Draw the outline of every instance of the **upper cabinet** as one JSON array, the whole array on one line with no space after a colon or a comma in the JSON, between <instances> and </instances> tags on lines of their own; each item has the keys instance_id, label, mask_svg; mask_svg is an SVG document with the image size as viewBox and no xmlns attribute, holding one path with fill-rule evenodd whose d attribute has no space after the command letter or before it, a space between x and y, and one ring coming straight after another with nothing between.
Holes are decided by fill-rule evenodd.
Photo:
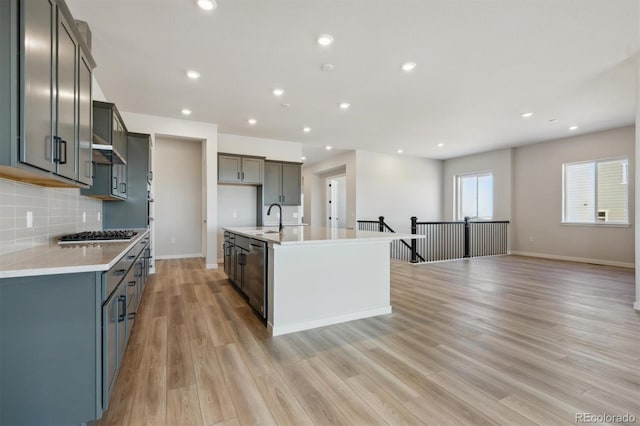
<instances>
[{"instance_id":1,"label":"upper cabinet","mask_svg":"<svg viewBox=\"0 0 640 426\"><path fill-rule=\"evenodd\" d=\"M267 160L265 163L264 187L263 199L265 205L276 203L287 206L297 206L301 205L301 163L281 162Z\"/></svg>"},{"instance_id":2,"label":"upper cabinet","mask_svg":"<svg viewBox=\"0 0 640 426\"><path fill-rule=\"evenodd\" d=\"M127 139L128 132L115 104L105 102L93 101L93 141L99 141L98 147L109 146L107 150L109 161L102 151L94 154L94 180L92 188L81 190L82 195L108 200L123 200L127 198L128 190L128 172L126 159L128 150Z\"/></svg>"},{"instance_id":3,"label":"upper cabinet","mask_svg":"<svg viewBox=\"0 0 640 426\"><path fill-rule=\"evenodd\" d=\"M225 183L248 184L259 185L263 183L264 165L264 157L245 156L241 156L233 154L226 154L220 153L218 156L218 183Z\"/></svg>"},{"instance_id":4,"label":"upper cabinet","mask_svg":"<svg viewBox=\"0 0 640 426\"><path fill-rule=\"evenodd\" d=\"M92 169L90 152L91 142L91 76L95 63L65 3L61 0L28 1L24 0L10 0L0 2L0 74L7 77L0 82L0 176L47 186L65 186L86 187L91 184Z\"/></svg>"}]
</instances>

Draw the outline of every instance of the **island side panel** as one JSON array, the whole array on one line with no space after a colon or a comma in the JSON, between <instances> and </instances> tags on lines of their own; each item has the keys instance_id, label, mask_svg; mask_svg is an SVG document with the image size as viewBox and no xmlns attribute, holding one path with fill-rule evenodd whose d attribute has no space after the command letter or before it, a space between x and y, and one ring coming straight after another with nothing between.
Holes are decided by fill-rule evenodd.
<instances>
[{"instance_id":1,"label":"island side panel","mask_svg":"<svg viewBox=\"0 0 640 426\"><path fill-rule=\"evenodd\" d=\"M390 241L346 242L331 244L272 245L270 270L271 298L271 311L269 322L274 336L347 321L390 313Z\"/></svg>"}]
</instances>

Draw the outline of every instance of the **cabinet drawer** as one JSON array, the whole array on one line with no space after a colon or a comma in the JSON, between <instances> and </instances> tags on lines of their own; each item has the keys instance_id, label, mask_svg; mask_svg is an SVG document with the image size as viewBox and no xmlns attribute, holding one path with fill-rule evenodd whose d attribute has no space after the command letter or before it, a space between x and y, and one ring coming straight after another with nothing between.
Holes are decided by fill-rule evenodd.
<instances>
[{"instance_id":1,"label":"cabinet drawer","mask_svg":"<svg viewBox=\"0 0 640 426\"><path fill-rule=\"evenodd\" d=\"M125 256L113 267L108 271L104 273L103 277L102 296L102 300L106 300L110 296L127 273L133 261L127 259L127 256Z\"/></svg>"}]
</instances>

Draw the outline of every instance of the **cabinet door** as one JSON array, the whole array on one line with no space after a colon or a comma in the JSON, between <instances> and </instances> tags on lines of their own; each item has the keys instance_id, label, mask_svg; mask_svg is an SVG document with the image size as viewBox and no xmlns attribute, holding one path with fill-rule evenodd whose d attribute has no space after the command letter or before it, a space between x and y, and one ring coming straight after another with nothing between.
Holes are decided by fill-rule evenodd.
<instances>
[{"instance_id":1,"label":"cabinet door","mask_svg":"<svg viewBox=\"0 0 640 426\"><path fill-rule=\"evenodd\" d=\"M282 166L280 163L264 162L264 182L263 187L264 195L264 204L269 205L275 203L280 203L282 199Z\"/></svg>"},{"instance_id":2,"label":"cabinet door","mask_svg":"<svg viewBox=\"0 0 640 426\"><path fill-rule=\"evenodd\" d=\"M78 98L77 85L78 57L78 45L72 33L70 25L64 19L60 13L58 14L57 71L57 120L58 152L56 156L56 160L58 167L56 173L62 176L72 179L78 179L77 156L78 145L77 132L77 121L76 106Z\"/></svg>"},{"instance_id":3,"label":"cabinet door","mask_svg":"<svg viewBox=\"0 0 640 426\"><path fill-rule=\"evenodd\" d=\"M20 161L51 172L55 171L56 166L53 159L54 105L54 70L52 66L54 62L53 39L56 9L51 0L43 1L22 1L24 25L23 46L24 81L23 79L24 101L21 116L23 125L22 129L24 136L20 142Z\"/></svg>"},{"instance_id":4,"label":"cabinet door","mask_svg":"<svg viewBox=\"0 0 640 426\"><path fill-rule=\"evenodd\" d=\"M241 175L243 183L250 183L261 184L263 181L263 170L264 160L260 159L250 158L242 158L242 173Z\"/></svg>"},{"instance_id":5,"label":"cabinet door","mask_svg":"<svg viewBox=\"0 0 640 426\"><path fill-rule=\"evenodd\" d=\"M105 410L108 406L110 392L113 384L117 369L117 337L118 315L118 294L115 292L105 303L102 308L102 348L103 352L102 359L102 403Z\"/></svg>"},{"instance_id":6,"label":"cabinet door","mask_svg":"<svg viewBox=\"0 0 640 426\"><path fill-rule=\"evenodd\" d=\"M92 152L92 125L91 116L92 112L91 95L91 69L86 60L81 53L79 64L79 74L78 72L79 82L78 86L79 92L78 116L79 154L79 171L78 180L83 183L91 185L93 181Z\"/></svg>"},{"instance_id":7,"label":"cabinet door","mask_svg":"<svg viewBox=\"0 0 640 426\"><path fill-rule=\"evenodd\" d=\"M241 157L229 156L222 156L222 155L218 157L218 182L239 183L241 180Z\"/></svg>"},{"instance_id":8,"label":"cabinet door","mask_svg":"<svg viewBox=\"0 0 640 426\"><path fill-rule=\"evenodd\" d=\"M117 308L118 312L117 321L117 367L118 369L121 365L127 340L127 326L126 328L127 320L127 286L126 281L122 281L115 293L117 296Z\"/></svg>"},{"instance_id":9,"label":"cabinet door","mask_svg":"<svg viewBox=\"0 0 640 426\"><path fill-rule=\"evenodd\" d=\"M301 204L301 166L296 164L282 164L282 205L297 206Z\"/></svg>"}]
</instances>

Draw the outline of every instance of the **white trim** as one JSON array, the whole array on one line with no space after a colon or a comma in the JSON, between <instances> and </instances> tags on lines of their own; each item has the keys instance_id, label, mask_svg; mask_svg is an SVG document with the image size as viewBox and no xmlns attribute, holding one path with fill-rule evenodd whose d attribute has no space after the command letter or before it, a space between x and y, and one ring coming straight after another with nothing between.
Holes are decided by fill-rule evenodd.
<instances>
[{"instance_id":1,"label":"white trim","mask_svg":"<svg viewBox=\"0 0 640 426\"><path fill-rule=\"evenodd\" d=\"M214 263L216 264L206 264L206 269L218 269L218 263Z\"/></svg>"},{"instance_id":2,"label":"white trim","mask_svg":"<svg viewBox=\"0 0 640 426\"><path fill-rule=\"evenodd\" d=\"M516 255L549 259L575 262L595 264L600 265L622 267L635 269L635 263L631 262L623 262L599 259L584 258L580 257L565 256L541 253L529 252L516 251L512 251L511 254Z\"/></svg>"},{"instance_id":3,"label":"white trim","mask_svg":"<svg viewBox=\"0 0 640 426\"><path fill-rule=\"evenodd\" d=\"M614 228L616 227L623 228L627 228L631 226L631 223L626 223L604 222L606 223L598 222L561 222L560 225L563 226L578 226L601 227L610 227Z\"/></svg>"},{"instance_id":4,"label":"white trim","mask_svg":"<svg viewBox=\"0 0 640 426\"><path fill-rule=\"evenodd\" d=\"M201 253L193 253L191 254L183 254L169 255L155 256L156 261L157 260L165 260L175 259L196 258L204 258L204 255Z\"/></svg>"},{"instance_id":5,"label":"white trim","mask_svg":"<svg viewBox=\"0 0 640 426\"><path fill-rule=\"evenodd\" d=\"M634 310L639 311L640 311L640 301L635 301L637 302L634 302L633 306Z\"/></svg>"},{"instance_id":6,"label":"white trim","mask_svg":"<svg viewBox=\"0 0 640 426\"><path fill-rule=\"evenodd\" d=\"M381 315L389 314L393 311L390 305L385 307L341 315L315 320L284 326L274 328L272 324L268 323L268 329L272 336L276 336L296 332L335 324Z\"/></svg>"}]
</instances>

